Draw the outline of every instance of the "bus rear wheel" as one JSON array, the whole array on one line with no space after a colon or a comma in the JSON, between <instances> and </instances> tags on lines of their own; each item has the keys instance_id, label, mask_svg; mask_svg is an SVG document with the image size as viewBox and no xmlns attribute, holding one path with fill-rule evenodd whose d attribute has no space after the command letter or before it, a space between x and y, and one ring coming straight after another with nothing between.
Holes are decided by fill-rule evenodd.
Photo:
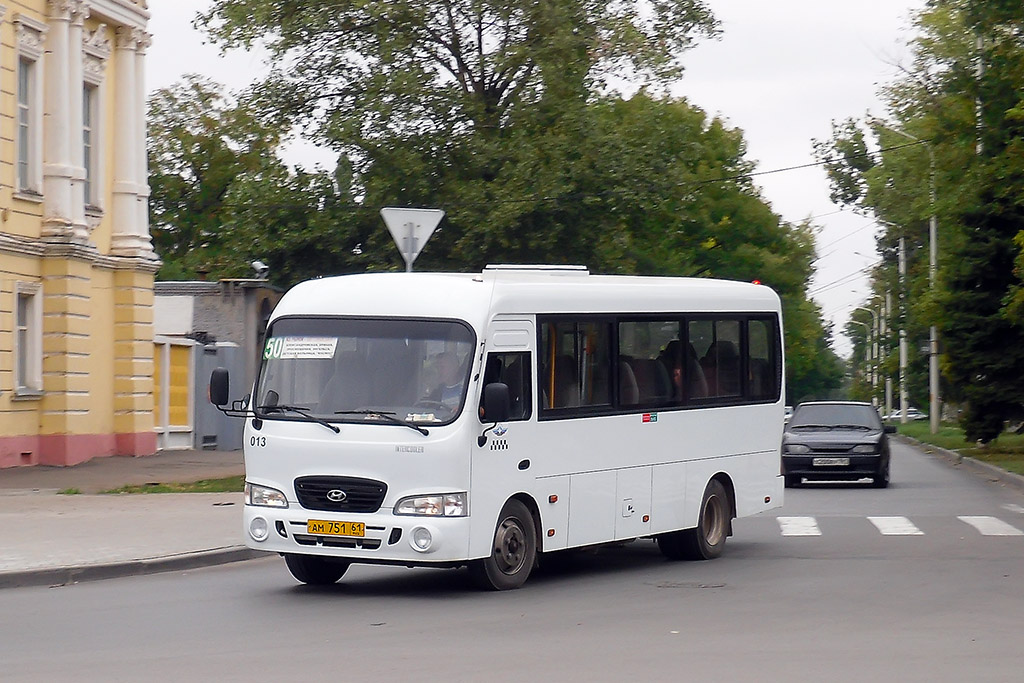
<instances>
[{"instance_id":1,"label":"bus rear wheel","mask_svg":"<svg viewBox=\"0 0 1024 683\"><path fill-rule=\"evenodd\" d=\"M719 557L722 553L730 530L731 508L729 497L723 484L716 479L712 479L706 488L702 499L698 523L695 528L660 535L657 539L659 549L666 558L673 560L707 560Z\"/></svg>"},{"instance_id":2,"label":"bus rear wheel","mask_svg":"<svg viewBox=\"0 0 1024 683\"><path fill-rule=\"evenodd\" d=\"M299 554L285 554L284 557L287 567L294 578L302 583L310 585L330 585L336 583L346 572L350 565L349 561L331 559Z\"/></svg>"},{"instance_id":3,"label":"bus rear wheel","mask_svg":"<svg viewBox=\"0 0 1024 683\"><path fill-rule=\"evenodd\" d=\"M486 558L472 562L469 567L472 579L480 587L486 590L509 590L521 587L530 575L536 560L537 546L536 532L532 515L525 505L517 500L509 500L500 513L493 540L491 554Z\"/></svg>"}]
</instances>

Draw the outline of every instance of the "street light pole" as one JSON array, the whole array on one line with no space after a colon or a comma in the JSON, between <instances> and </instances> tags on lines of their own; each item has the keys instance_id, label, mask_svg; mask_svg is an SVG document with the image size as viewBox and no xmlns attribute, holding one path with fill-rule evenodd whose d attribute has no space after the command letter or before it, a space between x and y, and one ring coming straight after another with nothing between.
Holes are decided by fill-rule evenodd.
<instances>
[{"instance_id":1,"label":"street light pole","mask_svg":"<svg viewBox=\"0 0 1024 683\"><path fill-rule=\"evenodd\" d=\"M879 339L881 328L878 314L872 309L860 306L853 309L867 311L872 317L872 321L869 331L869 337L871 354L873 361L871 368L872 403L877 409L878 403L877 391L879 368L878 370L879 348Z\"/></svg>"},{"instance_id":2,"label":"street light pole","mask_svg":"<svg viewBox=\"0 0 1024 683\"><path fill-rule=\"evenodd\" d=\"M900 129L894 128L875 118L873 122L880 127L893 133L914 141L924 143L928 151L930 165L929 192L931 211L929 222L929 286L934 293L936 284L937 256L936 176L936 168L934 150L931 142L918 138ZM929 330L929 408L930 430L932 434L937 433L940 425L941 403L939 391L938 344L937 328L933 323Z\"/></svg>"},{"instance_id":3,"label":"street light pole","mask_svg":"<svg viewBox=\"0 0 1024 683\"><path fill-rule=\"evenodd\" d=\"M865 350L864 357L867 380L870 383L872 375L871 348L871 335L872 331L870 325L867 323L850 319L850 323L864 327L866 332L865 343Z\"/></svg>"}]
</instances>

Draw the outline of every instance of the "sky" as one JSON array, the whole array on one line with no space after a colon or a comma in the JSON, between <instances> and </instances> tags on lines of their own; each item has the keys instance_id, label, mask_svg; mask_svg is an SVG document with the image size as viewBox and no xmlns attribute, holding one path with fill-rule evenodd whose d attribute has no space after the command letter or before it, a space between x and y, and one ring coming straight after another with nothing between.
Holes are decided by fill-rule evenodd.
<instances>
[{"instance_id":1,"label":"sky","mask_svg":"<svg viewBox=\"0 0 1024 683\"><path fill-rule=\"evenodd\" d=\"M814 163L812 140L830 138L832 120L886 114L878 96L879 88L897 78L899 64L908 65L913 15L923 8L925 0L858 0L854 3L825 0L707 0L724 30L720 40L702 42L685 57L687 72L671 92L745 132L748 158L756 161L758 173ZM830 203L827 178L820 166L760 175L755 180L764 198L783 219L795 223L809 218L818 227L816 273L809 290L827 321L834 323L834 349L846 357L852 348L842 332L852 311L868 299L867 272L878 259L874 240L879 229L870 220ZM196 13L208 7L211 0L150 0L152 44L147 57L147 86L150 91L172 85L185 73L198 73L236 89L266 73L260 54L236 52L223 57L191 24ZM330 164L332 157L298 142L287 153L302 158L304 165Z\"/></svg>"}]
</instances>

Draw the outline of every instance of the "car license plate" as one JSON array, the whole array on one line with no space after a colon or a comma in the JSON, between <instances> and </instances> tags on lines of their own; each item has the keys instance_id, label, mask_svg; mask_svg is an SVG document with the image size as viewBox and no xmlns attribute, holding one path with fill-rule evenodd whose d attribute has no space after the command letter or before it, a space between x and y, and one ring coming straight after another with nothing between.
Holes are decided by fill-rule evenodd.
<instances>
[{"instance_id":1,"label":"car license plate","mask_svg":"<svg viewBox=\"0 0 1024 683\"><path fill-rule=\"evenodd\" d=\"M847 457L815 457L812 462L813 466L848 466L851 460Z\"/></svg>"},{"instance_id":2,"label":"car license plate","mask_svg":"<svg viewBox=\"0 0 1024 683\"><path fill-rule=\"evenodd\" d=\"M307 520L307 533L314 535L342 536L363 537L365 534L365 524L353 522L317 520Z\"/></svg>"}]
</instances>

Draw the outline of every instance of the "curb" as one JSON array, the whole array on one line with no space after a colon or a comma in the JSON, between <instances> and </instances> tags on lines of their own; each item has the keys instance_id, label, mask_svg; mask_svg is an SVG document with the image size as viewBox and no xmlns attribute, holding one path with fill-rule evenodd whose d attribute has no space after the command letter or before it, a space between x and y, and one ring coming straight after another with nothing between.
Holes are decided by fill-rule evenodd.
<instances>
[{"instance_id":1,"label":"curb","mask_svg":"<svg viewBox=\"0 0 1024 683\"><path fill-rule=\"evenodd\" d=\"M999 483L1024 492L1024 476L1010 472L998 467L971 457L930 444L922 442L905 435L898 435L898 438L927 454L935 455L949 463L954 467L959 467L987 480L992 483Z\"/></svg>"},{"instance_id":2,"label":"curb","mask_svg":"<svg viewBox=\"0 0 1024 683\"><path fill-rule=\"evenodd\" d=\"M58 587L82 582L194 569L254 559L266 556L266 552L253 550L243 546L226 547L154 558L139 559L102 564L0 572L0 589L7 588L38 586Z\"/></svg>"}]
</instances>

